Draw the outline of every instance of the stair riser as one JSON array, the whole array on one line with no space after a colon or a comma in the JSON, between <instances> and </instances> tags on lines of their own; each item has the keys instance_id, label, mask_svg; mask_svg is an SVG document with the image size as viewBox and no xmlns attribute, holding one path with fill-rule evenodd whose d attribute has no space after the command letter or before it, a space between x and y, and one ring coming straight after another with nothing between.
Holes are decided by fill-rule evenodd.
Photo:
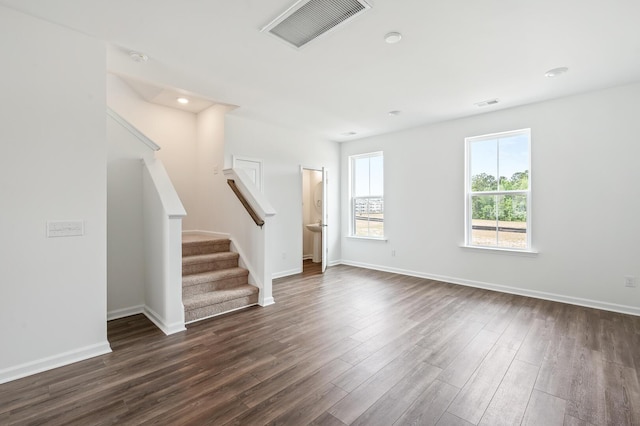
<instances>
[{"instance_id":1,"label":"stair riser","mask_svg":"<svg viewBox=\"0 0 640 426\"><path fill-rule=\"evenodd\" d=\"M193 264L183 265L182 270L182 274L185 275L193 274L210 271L214 271L218 270L238 267L238 258L214 260L200 263Z\"/></svg>"},{"instance_id":2,"label":"stair riser","mask_svg":"<svg viewBox=\"0 0 640 426\"><path fill-rule=\"evenodd\" d=\"M195 255L215 253L222 252L226 252L230 251L230 241L224 241L222 242L218 242L203 244L201 243L183 244L183 256L190 256Z\"/></svg>"},{"instance_id":3,"label":"stair riser","mask_svg":"<svg viewBox=\"0 0 640 426\"><path fill-rule=\"evenodd\" d=\"M186 297L218 290L228 289L240 285L244 285L248 284L248 278L247 274L242 276L231 277L223 279L191 285L183 286L183 298Z\"/></svg>"},{"instance_id":4,"label":"stair riser","mask_svg":"<svg viewBox=\"0 0 640 426\"><path fill-rule=\"evenodd\" d=\"M258 294L254 295L235 299L214 305L204 306L205 307L185 311L185 322L190 322L199 319L223 313L232 310L252 305L257 304L258 300Z\"/></svg>"}]
</instances>

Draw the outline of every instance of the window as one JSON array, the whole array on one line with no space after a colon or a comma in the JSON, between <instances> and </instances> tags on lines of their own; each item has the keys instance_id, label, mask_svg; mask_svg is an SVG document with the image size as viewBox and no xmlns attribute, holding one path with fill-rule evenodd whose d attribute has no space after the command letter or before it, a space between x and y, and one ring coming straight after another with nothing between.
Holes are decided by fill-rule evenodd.
<instances>
[{"instance_id":1,"label":"window","mask_svg":"<svg viewBox=\"0 0 640 426\"><path fill-rule=\"evenodd\" d=\"M489 247L513 250L531 250L530 219L531 204L530 167L530 129L468 138L466 144L466 246Z\"/></svg>"},{"instance_id":2,"label":"window","mask_svg":"<svg viewBox=\"0 0 640 426\"><path fill-rule=\"evenodd\" d=\"M351 236L382 239L384 235L384 208L383 185L383 152L377 152L349 157L350 163L351 209Z\"/></svg>"}]
</instances>

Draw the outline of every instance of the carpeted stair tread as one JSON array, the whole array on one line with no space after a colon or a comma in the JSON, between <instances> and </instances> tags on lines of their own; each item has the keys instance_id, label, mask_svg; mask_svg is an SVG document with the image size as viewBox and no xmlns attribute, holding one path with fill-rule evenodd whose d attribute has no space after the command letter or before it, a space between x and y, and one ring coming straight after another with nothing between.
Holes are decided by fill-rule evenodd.
<instances>
[{"instance_id":1,"label":"carpeted stair tread","mask_svg":"<svg viewBox=\"0 0 640 426\"><path fill-rule=\"evenodd\" d=\"M183 236L182 255L182 297L186 323L190 323L258 304L259 300L259 289L249 284L249 271L239 266L240 255L231 251L231 240L227 238L213 238L209 235L197 234L187 234Z\"/></svg>"},{"instance_id":2,"label":"carpeted stair tread","mask_svg":"<svg viewBox=\"0 0 640 426\"><path fill-rule=\"evenodd\" d=\"M258 294L259 290L257 287L247 284L228 289L220 290L212 292L194 295L184 298L183 302L185 311L193 310L207 306L223 303L228 301Z\"/></svg>"},{"instance_id":3,"label":"carpeted stair tread","mask_svg":"<svg viewBox=\"0 0 640 426\"><path fill-rule=\"evenodd\" d=\"M236 268L231 268L213 271L210 271L187 275L183 276L182 281L183 287L185 287L215 281L220 281L225 279L246 276L249 274L248 270L240 267L234 267Z\"/></svg>"},{"instance_id":4,"label":"carpeted stair tread","mask_svg":"<svg viewBox=\"0 0 640 426\"><path fill-rule=\"evenodd\" d=\"M184 256L182 260L182 265L184 266L215 261L222 260L232 259L236 259L239 257L238 253L230 252L219 252L217 253L212 253L204 254L189 256Z\"/></svg>"},{"instance_id":5,"label":"carpeted stair tread","mask_svg":"<svg viewBox=\"0 0 640 426\"><path fill-rule=\"evenodd\" d=\"M226 238L211 238L192 241L186 241L182 243L183 256L188 256L219 252L226 252L230 251L230 240Z\"/></svg>"}]
</instances>

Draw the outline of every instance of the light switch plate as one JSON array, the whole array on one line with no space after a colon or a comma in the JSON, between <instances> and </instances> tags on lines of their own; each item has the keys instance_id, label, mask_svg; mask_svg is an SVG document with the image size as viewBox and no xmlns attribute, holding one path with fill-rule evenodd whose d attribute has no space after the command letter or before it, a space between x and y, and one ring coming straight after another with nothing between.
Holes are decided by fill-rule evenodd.
<instances>
[{"instance_id":1,"label":"light switch plate","mask_svg":"<svg viewBox=\"0 0 640 426\"><path fill-rule=\"evenodd\" d=\"M47 237L59 237L80 236L84 235L84 221L78 220L69 220L65 221L47 221Z\"/></svg>"}]
</instances>

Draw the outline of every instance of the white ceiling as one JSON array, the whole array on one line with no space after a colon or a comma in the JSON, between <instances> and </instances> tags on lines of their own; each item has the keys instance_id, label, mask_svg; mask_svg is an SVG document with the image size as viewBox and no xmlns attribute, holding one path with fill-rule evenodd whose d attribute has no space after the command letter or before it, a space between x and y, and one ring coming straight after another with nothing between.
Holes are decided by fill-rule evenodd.
<instances>
[{"instance_id":1,"label":"white ceiling","mask_svg":"<svg viewBox=\"0 0 640 426\"><path fill-rule=\"evenodd\" d=\"M379 0L371 1L372 8L342 27L298 51L259 30L293 4L294 0L0 0L1 4L65 26L108 42L108 70L161 87L198 95L204 99L239 106L235 114L302 129L336 140L348 140L593 90L640 81L640 1L636 0ZM403 40L395 45L386 44L382 37L391 30L403 33ZM544 78L547 69L569 66L569 73L554 79ZM147 63L132 62L128 53L132 49L150 56ZM494 98L501 100L497 105L478 108L474 103ZM403 111L399 116L388 116L390 110ZM341 133L358 132L357 136L343 137Z\"/></svg>"}]
</instances>

